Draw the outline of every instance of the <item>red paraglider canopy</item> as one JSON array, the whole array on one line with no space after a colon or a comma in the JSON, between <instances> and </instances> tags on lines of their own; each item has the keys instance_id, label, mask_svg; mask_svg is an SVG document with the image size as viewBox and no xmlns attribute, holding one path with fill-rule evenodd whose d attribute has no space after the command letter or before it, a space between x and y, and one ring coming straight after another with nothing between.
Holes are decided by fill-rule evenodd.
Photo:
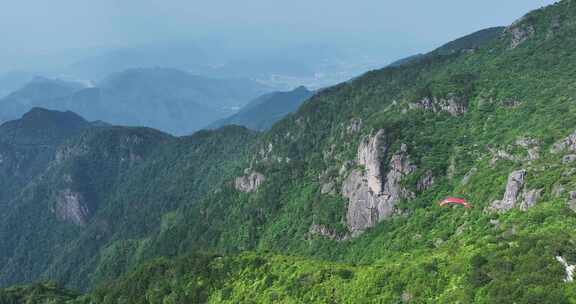
<instances>
[{"instance_id":1,"label":"red paraglider canopy","mask_svg":"<svg viewBox=\"0 0 576 304\"><path fill-rule=\"evenodd\" d=\"M466 208L470 208L471 206L466 200L459 198L452 197L448 197L439 203L440 206L444 206L453 204L460 205L464 206Z\"/></svg>"}]
</instances>

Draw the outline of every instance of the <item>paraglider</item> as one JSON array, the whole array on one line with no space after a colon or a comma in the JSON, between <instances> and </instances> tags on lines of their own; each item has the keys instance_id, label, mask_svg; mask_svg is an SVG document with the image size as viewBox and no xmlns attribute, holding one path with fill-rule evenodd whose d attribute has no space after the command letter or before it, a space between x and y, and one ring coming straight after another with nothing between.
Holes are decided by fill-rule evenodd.
<instances>
[{"instance_id":1,"label":"paraglider","mask_svg":"<svg viewBox=\"0 0 576 304\"><path fill-rule=\"evenodd\" d=\"M447 197L438 204L442 207L450 205L460 205L465 207L466 208L471 208L471 204L469 203L465 200L461 198L449 197Z\"/></svg>"}]
</instances>

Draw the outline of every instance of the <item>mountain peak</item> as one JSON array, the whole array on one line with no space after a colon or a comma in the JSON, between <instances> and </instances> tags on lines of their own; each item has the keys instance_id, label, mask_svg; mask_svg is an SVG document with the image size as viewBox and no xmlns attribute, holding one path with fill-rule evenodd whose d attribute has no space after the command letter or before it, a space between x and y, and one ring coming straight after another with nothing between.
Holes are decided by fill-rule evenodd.
<instances>
[{"instance_id":1,"label":"mountain peak","mask_svg":"<svg viewBox=\"0 0 576 304\"><path fill-rule=\"evenodd\" d=\"M82 117L75 113L70 111L62 111L50 110L45 108L39 107L34 107L21 117L23 121L31 121L35 120L38 121L42 120L46 121L48 120L56 122L59 121L65 121L86 122Z\"/></svg>"},{"instance_id":2,"label":"mountain peak","mask_svg":"<svg viewBox=\"0 0 576 304\"><path fill-rule=\"evenodd\" d=\"M6 122L0 126L0 140L8 142L21 143L42 143L56 141L75 133L79 130L90 126L90 123L80 116L70 111L63 112L45 109L46 108L35 107L23 115L21 119Z\"/></svg>"},{"instance_id":3,"label":"mountain peak","mask_svg":"<svg viewBox=\"0 0 576 304\"><path fill-rule=\"evenodd\" d=\"M307 87L302 85L303 86L300 86L294 89L293 92L310 92L310 91Z\"/></svg>"}]
</instances>

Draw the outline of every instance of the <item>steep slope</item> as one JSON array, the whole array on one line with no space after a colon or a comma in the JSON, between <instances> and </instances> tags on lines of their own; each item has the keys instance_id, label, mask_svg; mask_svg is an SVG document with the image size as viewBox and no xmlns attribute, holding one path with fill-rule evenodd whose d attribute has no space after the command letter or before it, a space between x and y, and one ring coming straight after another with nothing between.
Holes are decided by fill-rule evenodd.
<instances>
[{"instance_id":1,"label":"steep slope","mask_svg":"<svg viewBox=\"0 0 576 304\"><path fill-rule=\"evenodd\" d=\"M177 255L207 247L228 253L250 249L310 256L329 260L383 266L386 280L390 285L374 283L374 293L390 301L400 301L405 297L421 302L529 303L537 298L539 302L568 303L574 296L574 285L567 282L565 266L575 264L573 196L569 194L575 187L572 152L575 123L573 79L574 67L575 1L564 1L546 9L536 11L506 29L502 36L474 51L432 56L418 63L371 72L353 81L319 92L295 114L278 123L258 141L247 173L193 207L182 210L183 216L167 230L150 240L155 252L164 255ZM471 209L442 208L436 203L447 196L464 197L474 205ZM242 286L232 290L248 297L249 292ZM320 289L321 282L310 285Z\"/></svg>"},{"instance_id":2,"label":"steep slope","mask_svg":"<svg viewBox=\"0 0 576 304\"><path fill-rule=\"evenodd\" d=\"M431 57L439 55L450 55L462 52L473 52L477 49L491 43L500 37L504 31L506 27L494 27L492 28L483 29L445 44L426 54L417 54L402 58L389 64L388 67L398 67L424 59L428 57Z\"/></svg>"},{"instance_id":3,"label":"steep slope","mask_svg":"<svg viewBox=\"0 0 576 304\"><path fill-rule=\"evenodd\" d=\"M7 226L0 226L0 253L10 250L0 265L13 261L10 271L3 270L2 283L30 280L42 274L72 284L94 283L117 277L141 261L158 256L172 257L200 251L217 251L226 257L155 262L88 296L106 304L135 296L135 303L145 295L159 301L177 301L180 296L197 296L215 303L255 301L348 302L359 299L370 302L465 303L573 303L576 293L569 271L576 262L575 163L576 155L575 61L576 1L568 0L534 12L507 28L501 36L470 52L439 53L414 63L371 72L354 80L319 92L298 110L258 137L243 129L233 128L196 134L200 139L196 148L175 149L168 143L121 176L113 191L101 191L114 199L100 201L101 219L124 219L120 221L98 221L98 214L88 220L79 240L41 247L50 254L33 258L29 250L13 250L33 239L60 239L64 230L53 230L40 237L5 231L8 226L23 229L21 219L34 211L15 213ZM218 182L206 184L201 195L189 200L198 173L207 171ZM472 208L442 207L437 203L448 196L463 197L472 204ZM259 256L246 258L234 254L253 249ZM45 211L41 218L54 219ZM165 209L157 206L177 202ZM281 258L287 254L304 258ZM150 207L138 212L140 204Z\"/></svg>"},{"instance_id":4,"label":"steep slope","mask_svg":"<svg viewBox=\"0 0 576 304\"><path fill-rule=\"evenodd\" d=\"M478 31L450 42L440 47L433 51L434 54L441 55L448 55L463 51L468 52L473 51L486 45L489 44L500 37L506 28L504 27L493 27Z\"/></svg>"},{"instance_id":5,"label":"steep slope","mask_svg":"<svg viewBox=\"0 0 576 304\"><path fill-rule=\"evenodd\" d=\"M226 179L240 173L236 165L243 150L250 144L254 134L244 128L230 127L215 132L200 132L191 137L175 138L152 129L113 127L92 127L69 139L55 149L46 151L45 156L47 163L44 171L36 172L23 189L8 202L12 207L4 211L0 223L0 244L1 284L28 281L39 276L72 282L79 287L89 286L92 280L99 281L98 271L110 276L116 273L121 274L146 257L128 256L136 253L127 248L143 251L147 244L138 240L151 234L178 218L178 214L169 214L177 208L190 205L219 186ZM105 264L106 256L118 250L134 260L119 267ZM28 115L31 121L36 116L32 114ZM17 126L22 124L14 122L9 124Z\"/></svg>"},{"instance_id":6,"label":"steep slope","mask_svg":"<svg viewBox=\"0 0 576 304\"><path fill-rule=\"evenodd\" d=\"M288 92L278 92L267 94L256 99L251 102L235 114L227 118L218 121L210 125L209 128L216 128L228 125L241 125L253 130L257 130L262 131L270 128L276 122L280 120L290 113L297 111L301 104L314 94L304 87L300 87Z\"/></svg>"},{"instance_id":7,"label":"steep slope","mask_svg":"<svg viewBox=\"0 0 576 304\"><path fill-rule=\"evenodd\" d=\"M0 126L0 209L12 198L31 180L46 169L50 160L56 149L63 141L78 134L84 129L90 127L90 123L73 113L52 111L39 108L34 108L19 120L7 122Z\"/></svg>"}]
</instances>

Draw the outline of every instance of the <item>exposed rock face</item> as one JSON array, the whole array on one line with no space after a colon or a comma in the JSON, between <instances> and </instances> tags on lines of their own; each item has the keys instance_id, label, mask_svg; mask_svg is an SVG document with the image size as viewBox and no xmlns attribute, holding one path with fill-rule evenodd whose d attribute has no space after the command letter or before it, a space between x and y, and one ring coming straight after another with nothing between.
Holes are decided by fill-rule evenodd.
<instances>
[{"instance_id":1,"label":"exposed rock face","mask_svg":"<svg viewBox=\"0 0 576 304\"><path fill-rule=\"evenodd\" d=\"M562 163L565 164L571 163L575 161L576 161L576 155L574 154L568 154L570 155L565 155L562 159Z\"/></svg>"},{"instance_id":2,"label":"exposed rock face","mask_svg":"<svg viewBox=\"0 0 576 304\"><path fill-rule=\"evenodd\" d=\"M467 106L468 102L462 98L458 97L454 95L450 95L446 98L426 97L417 102L409 104L409 109L418 109L435 112L447 112L454 116L458 116L464 114L467 110Z\"/></svg>"},{"instance_id":3,"label":"exposed rock face","mask_svg":"<svg viewBox=\"0 0 576 304\"><path fill-rule=\"evenodd\" d=\"M479 170L475 167L474 167L470 169L463 178L461 182L461 185L465 185L468 184L473 175L477 173L476 172Z\"/></svg>"},{"instance_id":4,"label":"exposed rock face","mask_svg":"<svg viewBox=\"0 0 576 304\"><path fill-rule=\"evenodd\" d=\"M252 173L236 178L235 181L235 188L239 191L248 193L256 191L261 184L265 181L265 177L263 174L256 172L250 172Z\"/></svg>"},{"instance_id":5,"label":"exposed rock face","mask_svg":"<svg viewBox=\"0 0 576 304\"><path fill-rule=\"evenodd\" d=\"M429 189L433 186L434 182L434 176L433 176L431 171L428 171L418 180L417 185L417 191L421 192Z\"/></svg>"},{"instance_id":6,"label":"exposed rock face","mask_svg":"<svg viewBox=\"0 0 576 304\"><path fill-rule=\"evenodd\" d=\"M554 16L551 22L546 38L549 39L555 36L555 35L562 27L561 21L559 17L560 16Z\"/></svg>"},{"instance_id":7,"label":"exposed rock face","mask_svg":"<svg viewBox=\"0 0 576 304\"><path fill-rule=\"evenodd\" d=\"M137 154L135 147L139 146L144 142L144 138L140 136L134 135L124 136L120 138L120 147L124 152L120 159L121 162L127 162L131 165L137 162L142 160L143 158L138 152Z\"/></svg>"},{"instance_id":8,"label":"exposed rock face","mask_svg":"<svg viewBox=\"0 0 576 304\"><path fill-rule=\"evenodd\" d=\"M343 184L342 193L343 196L349 199L346 217L347 226L353 235L357 235L366 229L374 226L377 224L380 217L379 209L385 209L386 214L391 214L393 211L393 206L379 206L381 203L378 195L371 190L365 177L360 170L353 170Z\"/></svg>"},{"instance_id":9,"label":"exposed rock face","mask_svg":"<svg viewBox=\"0 0 576 304\"><path fill-rule=\"evenodd\" d=\"M520 107L523 103L523 102L519 100L515 100L507 99L509 100L504 100L503 99L502 104L505 108L509 108L512 109Z\"/></svg>"},{"instance_id":10,"label":"exposed rock face","mask_svg":"<svg viewBox=\"0 0 576 304\"><path fill-rule=\"evenodd\" d=\"M527 158L528 161L531 161L539 159L540 155L540 148L538 147L532 147L527 150L528 155Z\"/></svg>"},{"instance_id":11,"label":"exposed rock face","mask_svg":"<svg viewBox=\"0 0 576 304\"><path fill-rule=\"evenodd\" d=\"M528 39L535 33L535 29L532 25L525 22L525 18L522 18L517 21L507 28L505 32L509 34L511 38L510 45L510 49L514 49L520 45Z\"/></svg>"},{"instance_id":12,"label":"exposed rock face","mask_svg":"<svg viewBox=\"0 0 576 304\"><path fill-rule=\"evenodd\" d=\"M309 235L316 235L320 236L336 241L344 241L348 239L348 236L342 236L337 233L333 230L323 225L316 224L312 224L309 229Z\"/></svg>"},{"instance_id":13,"label":"exposed rock face","mask_svg":"<svg viewBox=\"0 0 576 304\"><path fill-rule=\"evenodd\" d=\"M519 170L513 172L509 175L504 196L503 196L502 200L494 201L491 205L489 209L494 210L500 212L504 212L509 210L515 207L519 194L524 184L524 179L526 174L526 170Z\"/></svg>"},{"instance_id":14,"label":"exposed rock face","mask_svg":"<svg viewBox=\"0 0 576 304\"><path fill-rule=\"evenodd\" d=\"M575 212L576 212L576 191L571 191L568 203L568 207Z\"/></svg>"},{"instance_id":15,"label":"exposed rock face","mask_svg":"<svg viewBox=\"0 0 576 304\"><path fill-rule=\"evenodd\" d=\"M525 160L530 161L531 161L539 159L540 153L539 155L540 149L539 144L541 143L536 139L523 137L518 139L517 138L516 145L521 147L527 149L527 154L528 154Z\"/></svg>"},{"instance_id":16,"label":"exposed rock face","mask_svg":"<svg viewBox=\"0 0 576 304\"><path fill-rule=\"evenodd\" d=\"M323 184L322 185L321 190L321 194L335 194L334 183L332 182L328 182Z\"/></svg>"},{"instance_id":17,"label":"exposed rock face","mask_svg":"<svg viewBox=\"0 0 576 304\"><path fill-rule=\"evenodd\" d=\"M452 181L456 172L456 162L454 157L451 157L450 159L450 163L447 169L446 173L448 180Z\"/></svg>"},{"instance_id":18,"label":"exposed rock face","mask_svg":"<svg viewBox=\"0 0 576 304\"><path fill-rule=\"evenodd\" d=\"M492 157L490 161L490 165L493 166L499 161L501 160L514 161L518 161L519 159L515 156L508 153L507 151L490 148L488 148L490 152L492 155Z\"/></svg>"},{"instance_id":19,"label":"exposed rock face","mask_svg":"<svg viewBox=\"0 0 576 304\"><path fill-rule=\"evenodd\" d=\"M56 199L56 203L55 212L57 216L63 220L70 221L75 224L80 226L85 225L90 215L90 210L88 205L84 197L81 193L73 191L70 189L66 189L59 192Z\"/></svg>"},{"instance_id":20,"label":"exposed rock face","mask_svg":"<svg viewBox=\"0 0 576 304\"><path fill-rule=\"evenodd\" d=\"M543 189L531 189L533 190L524 191L522 195L523 199L521 203L519 208L523 211L527 211L527 210L535 205L540 198L542 193Z\"/></svg>"},{"instance_id":21,"label":"exposed rock face","mask_svg":"<svg viewBox=\"0 0 576 304\"><path fill-rule=\"evenodd\" d=\"M360 143L357 154L358 155L357 160L359 164L365 167L366 171L366 176L368 181L368 185L374 193L378 193L382 192L382 178L381 161L384 155L387 153L388 147L385 142L385 137L384 130L379 130L375 136L366 138Z\"/></svg>"},{"instance_id":22,"label":"exposed rock face","mask_svg":"<svg viewBox=\"0 0 576 304\"><path fill-rule=\"evenodd\" d=\"M531 138L521 137L516 140L516 145L526 148L530 148L531 147L539 144L538 140Z\"/></svg>"},{"instance_id":23,"label":"exposed rock face","mask_svg":"<svg viewBox=\"0 0 576 304\"><path fill-rule=\"evenodd\" d=\"M571 134L562 140L554 144L551 149L551 153L559 153L565 150L576 152L576 131Z\"/></svg>"},{"instance_id":24,"label":"exposed rock face","mask_svg":"<svg viewBox=\"0 0 576 304\"><path fill-rule=\"evenodd\" d=\"M520 138L515 141L515 146L520 147L526 149L527 155L523 156L514 155L507 151L514 147L507 146L505 150L495 148L488 146L487 148L492 155L492 157L490 161L490 165L493 166L500 160L504 160L516 162L525 161L530 162L536 160L540 158L540 150L539 141L535 139L529 138Z\"/></svg>"},{"instance_id":25,"label":"exposed rock face","mask_svg":"<svg viewBox=\"0 0 576 304\"><path fill-rule=\"evenodd\" d=\"M60 148L56 151L55 158L55 163L58 164L66 161L70 159L84 155L88 153L89 149L87 145L83 144L79 145L73 145L71 146L67 145Z\"/></svg>"},{"instance_id":26,"label":"exposed rock face","mask_svg":"<svg viewBox=\"0 0 576 304\"><path fill-rule=\"evenodd\" d=\"M401 301L404 303L410 303L412 301L413 297L413 295L407 291L404 291L401 296Z\"/></svg>"},{"instance_id":27,"label":"exposed rock face","mask_svg":"<svg viewBox=\"0 0 576 304\"><path fill-rule=\"evenodd\" d=\"M553 187L552 192L553 197L557 198L561 196L564 193L565 189L563 185L559 184L555 184Z\"/></svg>"},{"instance_id":28,"label":"exposed rock face","mask_svg":"<svg viewBox=\"0 0 576 304\"><path fill-rule=\"evenodd\" d=\"M347 128L347 132L350 133L356 133L360 131L362 127L362 119L358 118L353 118Z\"/></svg>"},{"instance_id":29,"label":"exposed rock face","mask_svg":"<svg viewBox=\"0 0 576 304\"><path fill-rule=\"evenodd\" d=\"M560 256L556 256L556 260L560 263L561 263L564 268L565 268L566 276L564 280L564 282L573 282L574 280L574 275L576 271L576 265L570 265L564 257Z\"/></svg>"},{"instance_id":30,"label":"exposed rock face","mask_svg":"<svg viewBox=\"0 0 576 304\"><path fill-rule=\"evenodd\" d=\"M368 228L375 226L378 222L391 217L395 211L395 205L402 199L413 197L415 195L401 186L401 181L405 176L414 172L417 168L409 162L406 145L402 145L402 149L392 156L389 165L388 172L384 178L380 171L380 161L382 154L385 150L376 143L382 142L382 132L378 132L378 134L373 138L363 142L358 152L358 157L359 161L370 165L373 169L368 169L368 165L365 173L359 170L353 170L343 184L342 193L349 201L346 218L347 225L353 236L358 235Z\"/></svg>"}]
</instances>

